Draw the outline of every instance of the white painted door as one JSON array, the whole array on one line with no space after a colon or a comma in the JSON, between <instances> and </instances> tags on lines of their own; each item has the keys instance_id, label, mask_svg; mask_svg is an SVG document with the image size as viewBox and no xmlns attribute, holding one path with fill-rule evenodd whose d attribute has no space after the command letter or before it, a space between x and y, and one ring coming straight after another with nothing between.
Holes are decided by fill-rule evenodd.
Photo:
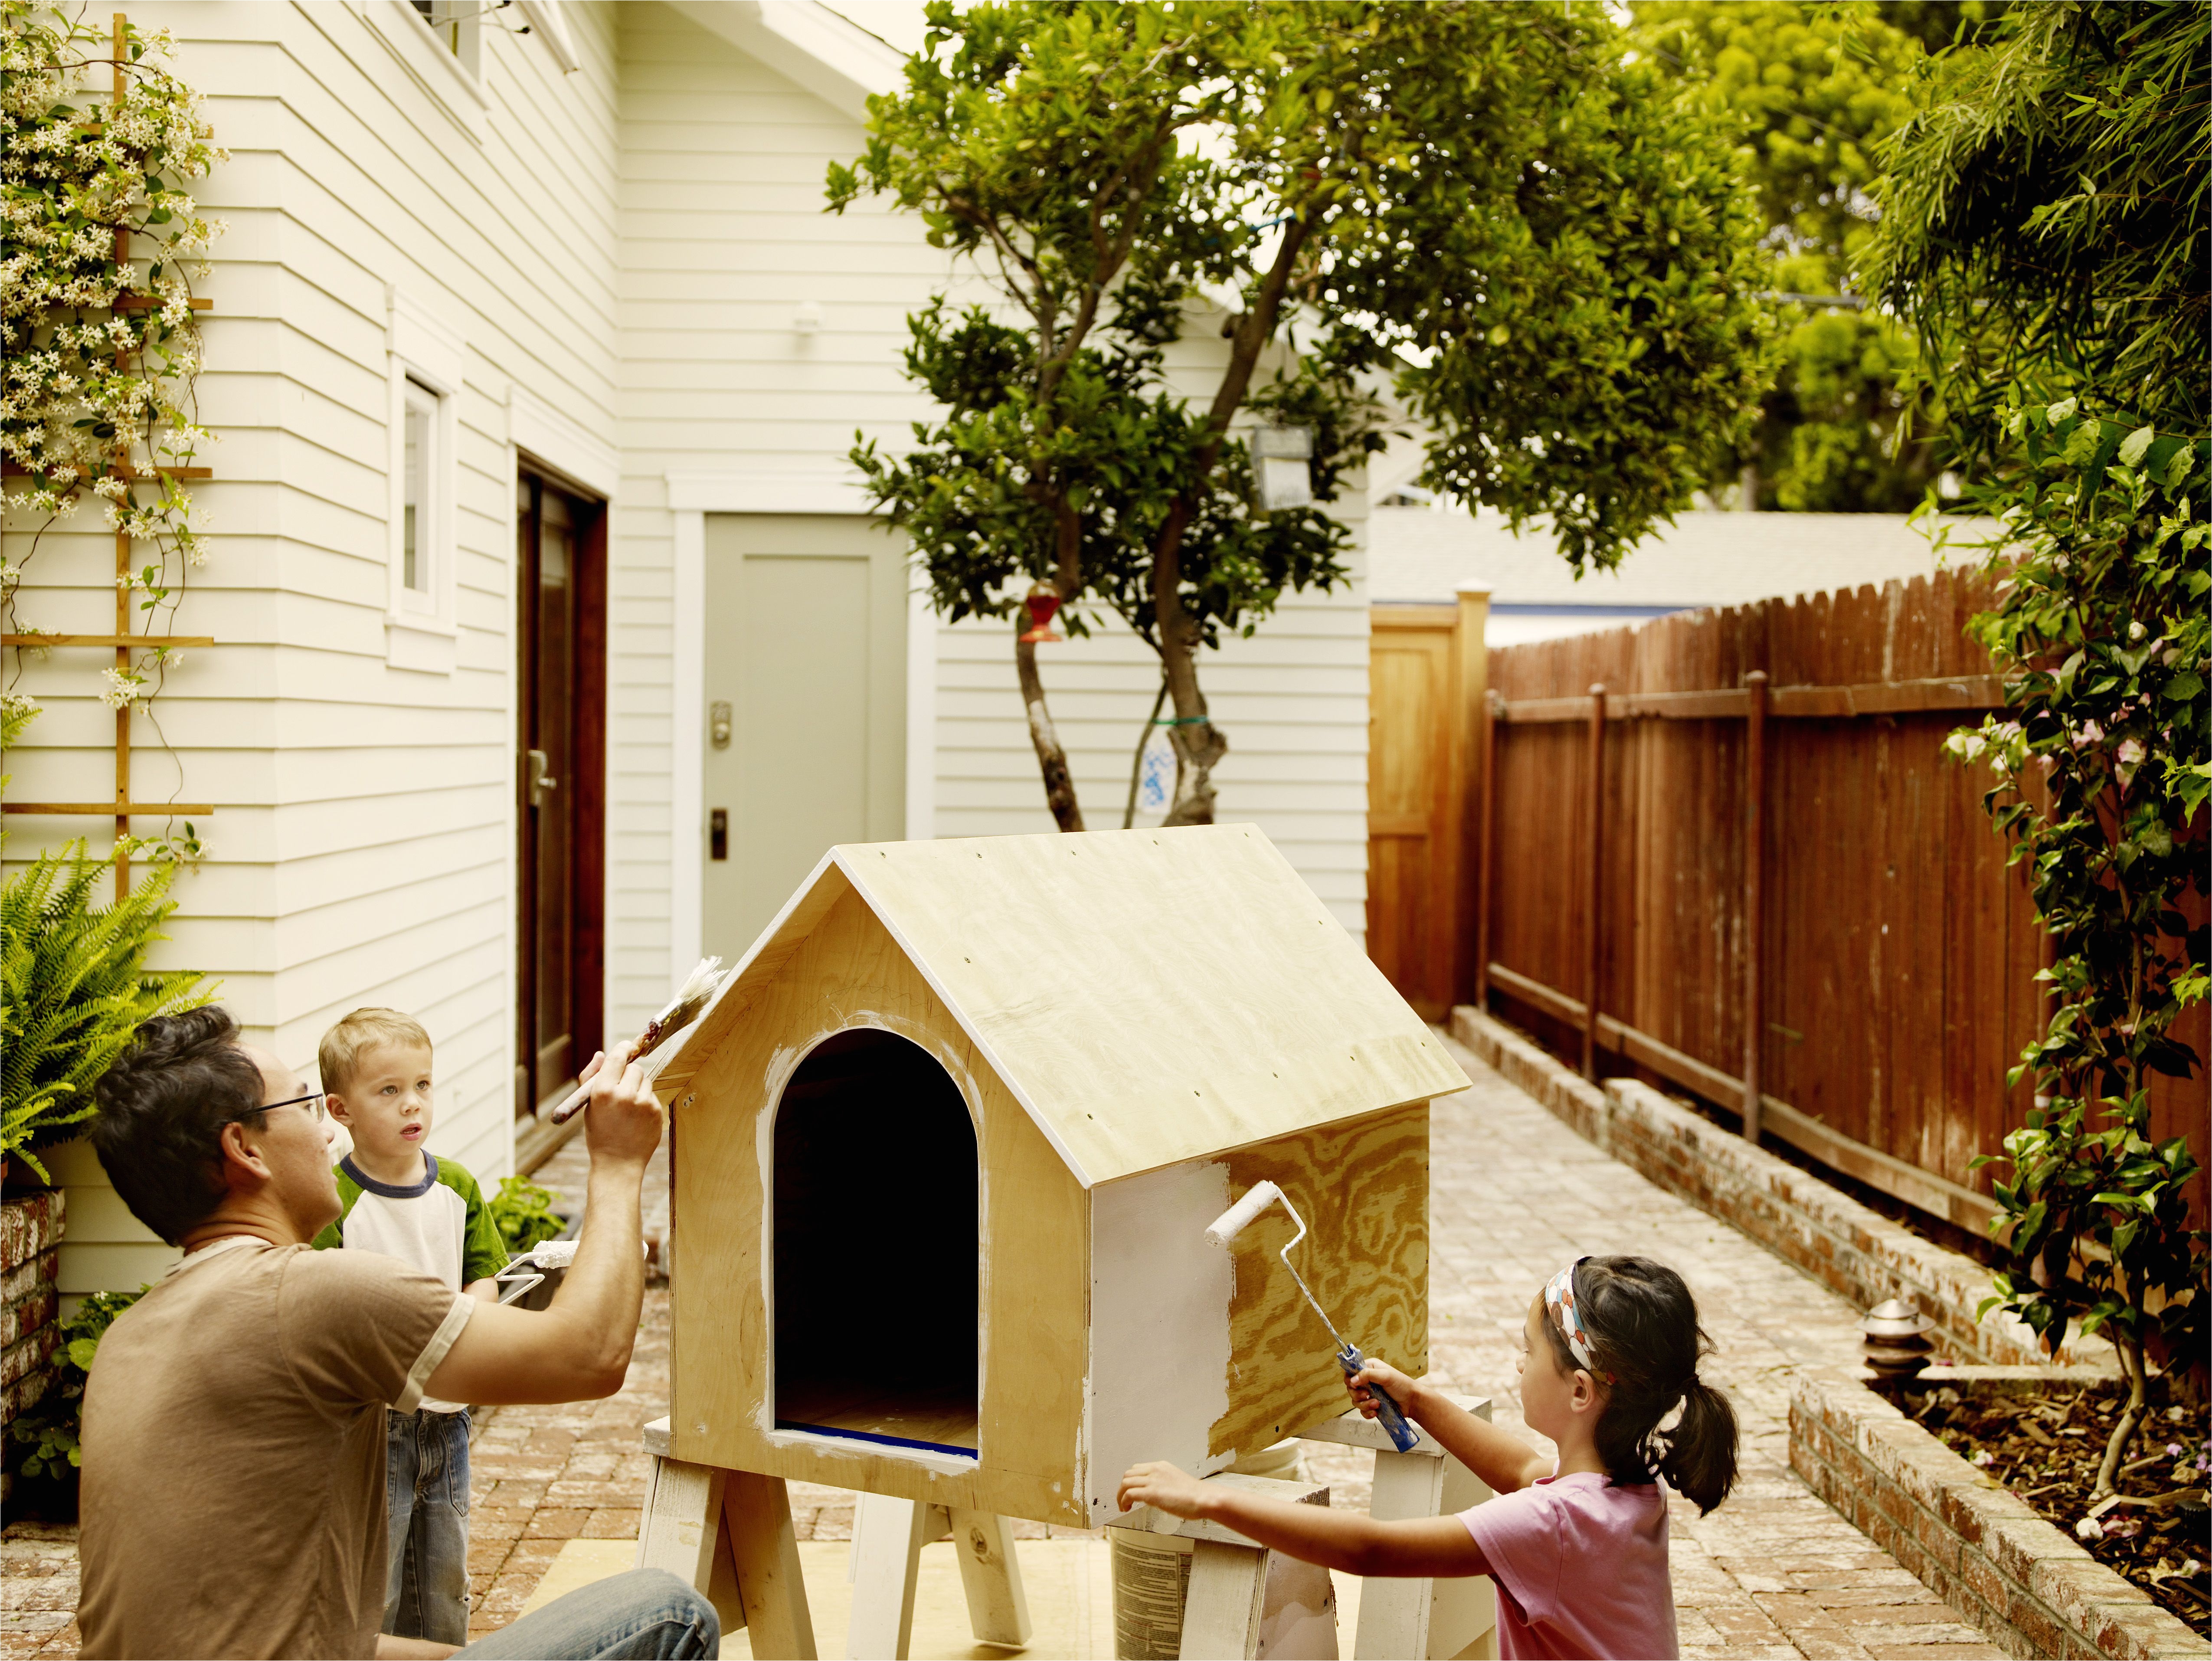
<instances>
[{"instance_id":1,"label":"white painted door","mask_svg":"<svg viewBox=\"0 0 2212 1661\"><path fill-rule=\"evenodd\" d=\"M736 960L830 847L839 843L897 840L904 834L906 581L903 539L858 515L718 514L707 516L704 694L708 704L702 799L708 826L702 891L703 951Z\"/></svg>"}]
</instances>

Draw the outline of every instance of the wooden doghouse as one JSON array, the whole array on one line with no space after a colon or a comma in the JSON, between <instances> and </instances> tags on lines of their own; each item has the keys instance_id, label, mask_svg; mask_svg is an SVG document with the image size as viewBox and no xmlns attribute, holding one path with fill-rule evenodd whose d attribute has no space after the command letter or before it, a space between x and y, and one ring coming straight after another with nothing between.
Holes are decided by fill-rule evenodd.
<instances>
[{"instance_id":1,"label":"wooden doghouse","mask_svg":"<svg viewBox=\"0 0 2212 1661\"><path fill-rule=\"evenodd\" d=\"M673 1122L672 1455L683 1461L1082 1527L1115 1515L1115 1478L1133 1461L1164 1457L1202 1474L1345 1410L1332 1345L1276 1256L1293 1230L1278 1206L1224 1250L1204 1238L1206 1223L1260 1179L1276 1181L1311 1227L1295 1260L1343 1333L1416 1375L1426 1369L1428 1101L1467 1085L1460 1068L1260 830L1231 826L836 847L754 945L659 1075Z\"/></svg>"}]
</instances>

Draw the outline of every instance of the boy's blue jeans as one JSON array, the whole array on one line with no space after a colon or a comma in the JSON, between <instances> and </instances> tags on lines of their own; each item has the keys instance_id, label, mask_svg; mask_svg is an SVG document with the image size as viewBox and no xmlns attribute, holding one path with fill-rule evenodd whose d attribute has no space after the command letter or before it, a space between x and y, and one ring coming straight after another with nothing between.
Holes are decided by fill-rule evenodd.
<instances>
[{"instance_id":1,"label":"boy's blue jeans","mask_svg":"<svg viewBox=\"0 0 2212 1661\"><path fill-rule=\"evenodd\" d=\"M387 1415L388 1580L383 1631L390 1634L455 1645L466 1644L468 1622L469 1414L420 1411Z\"/></svg>"}]
</instances>

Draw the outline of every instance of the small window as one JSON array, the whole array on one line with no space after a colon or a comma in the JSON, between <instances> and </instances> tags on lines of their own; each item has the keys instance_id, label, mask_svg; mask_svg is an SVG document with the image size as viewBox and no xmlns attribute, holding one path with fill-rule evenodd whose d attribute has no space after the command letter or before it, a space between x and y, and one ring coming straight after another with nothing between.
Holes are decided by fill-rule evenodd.
<instances>
[{"instance_id":1,"label":"small window","mask_svg":"<svg viewBox=\"0 0 2212 1661\"><path fill-rule=\"evenodd\" d=\"M439 521L430 494L441 473L437 459L438 396L409 377L404 386L404 447L401 586L408 599L428 608L433 594L434 528Z\"/></svg>"},{"instance_id":2,"label":"small window","mask_svg":"<svg viewBox=\"0 0 2212 1661\"><path fill-rule=\"evenodd\" d=\"M480 74L480 20L491 0L409 0L411 6L464 69L472 76Z\"/></svg>"},{"instance_id":3,"label":"small window","mask_svg":"<svg viewBox=\"0 0 2212 1661\"><path fill-rule=\"evenodd\" d=\"M388 582L386 613L387 660L396 667L451 673L459 630L457 574L459 564L456 469L459 412L465 384L467 350L463 337L428 309L394 288L388 295Z\"/></svg>"}]
</instances>

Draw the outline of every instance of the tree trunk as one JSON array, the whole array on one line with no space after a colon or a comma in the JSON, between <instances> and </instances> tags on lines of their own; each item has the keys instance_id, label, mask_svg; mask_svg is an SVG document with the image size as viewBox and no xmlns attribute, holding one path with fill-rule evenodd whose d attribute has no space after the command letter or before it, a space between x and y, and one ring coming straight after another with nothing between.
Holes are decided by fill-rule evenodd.
<instances>
[{"instance_id":1,"label":"tree trunk","mask_svg":"<svg viewBox=\"0 0 2212 1661\"><path fill-rule=\"evenodd\" d=\"M1168 694L1168 684L1164 674L1143 729L1140 733L1134 755L1122 829L1132 829L1139 796L1144 753Z\"/></svg>"},{"instance_id":2,"label":"tree trunk","mask_svg":"<svg viewBox=\"0 0 2212 1661\"><path fill-rule=\"evenodd\" d=\"M1171 508L1156 552L1152 575L1155 618L1166 684L1176 710L1176 724L1169 729L1178 761L1175 794L1163 826L1212 824L1215 797L1210 772L1228 751L1228 740L1210 721L1206 703L1197 679L1195 630L1180 599L1180 543L1188 513L1179 497Z\"/></svg>"},{"instance_id":3,"label":"tree trunk","mask_svg":"<svg viewBox=\"0 0 2212 1661\"><path fill-rule=\"evenodd\" d=\"M2111 1433L2090 1497L2092 1503L2113 1494L2120 1465L2147 1414L2145 1360L2140 1343L2115 1335L2114 1343L2129 1381L2129 1398Z\"/></svg>"},{"instance_id":4,"label":"tree trunk","mask_svg":"<svg viewBox=\"0 0 2212 1661\"><path fill-rule=\"evenodd\" d=\"M1032 743L1040 764L1048 806L1060 830L1079 832L1085 830L1066 754L1049 715L1036 661L1036 645L1017 639L1015 649L1017 669ZM1030 626L1026 610L1018 610L1016 623L1018 636Z\"/></svg>"}]
</instances>

